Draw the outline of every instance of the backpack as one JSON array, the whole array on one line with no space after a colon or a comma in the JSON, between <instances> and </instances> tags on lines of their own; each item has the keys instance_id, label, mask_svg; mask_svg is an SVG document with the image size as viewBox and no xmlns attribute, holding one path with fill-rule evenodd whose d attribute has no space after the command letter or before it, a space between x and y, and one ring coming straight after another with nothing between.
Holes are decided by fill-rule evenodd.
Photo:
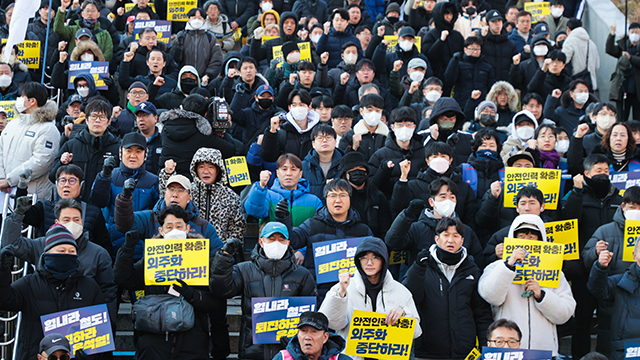
<instances>
[{"instance_id":1,"label":"backpack","mask_svg":"<svg viewBox=\"0 0 640 360\"><path fill-rule=\"evenodd\" d=\"M183 332L189 330L194 327L195 320L194 309L182 296L178 297L168 294L160 294L156 295L147 295L135 302L132 308L132 313L134 320L134 328L139 331L159 334L173 332Z\"/></svg>"},{"instance_id":2,"label":"backpack","mask_svg":"<svg viewBox=\"0 0 640 360\"><path fill-rule=\"evenodd\" d=\"M470 185L474 192L477 198L477 182L478 180L477 171L471 164L467 163L461 163L462 175L462 180ZM504 176L505 170L503 168L499 170L499 175L500 181L504 181Z\"/></svg>"}]
</instances>

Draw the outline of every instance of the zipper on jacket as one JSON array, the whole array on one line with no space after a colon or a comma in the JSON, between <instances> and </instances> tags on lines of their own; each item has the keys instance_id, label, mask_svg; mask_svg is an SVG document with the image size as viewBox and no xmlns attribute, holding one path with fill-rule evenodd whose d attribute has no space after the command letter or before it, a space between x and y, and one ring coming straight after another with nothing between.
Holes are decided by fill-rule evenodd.
<instances>
[{"instance_id":1,"label":"zipper on jacket","mask_svg":"<svg viewBox=\"0 0 640 360\"><path fill-rule=\"evenodd\" d=\"M211 189L211 185L207 185L206 200L206 212L201 217L210 221L214 219L209 219L210 209L210 201Z\"/></svg>"},{"instance_id":2,"label":"zipper on jacket","mask_svg":"<svg viewBox=\"0 0 640 360\"><path fill-rule=\"evenodd\" d=\"M443 295L443 291L442 278L439 278L439 284L441 295L441 296Z\"/></svg>"}]
</instances>

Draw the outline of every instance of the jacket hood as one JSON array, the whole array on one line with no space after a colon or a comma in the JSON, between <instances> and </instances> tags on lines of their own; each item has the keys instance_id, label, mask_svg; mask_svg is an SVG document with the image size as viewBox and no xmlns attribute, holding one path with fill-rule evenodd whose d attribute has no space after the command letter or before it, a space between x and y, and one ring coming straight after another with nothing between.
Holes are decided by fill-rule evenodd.
<instances>
[{"instance_id":1,"label":"jacket hood","mask_svg":"<svg viewBox=\"0 0 640 360\"><path fill-rule=\"evenodd\" d=\"M441 31L444 30L453 30L453 26L456 21L458 17L459 12L455 3L451 2L441 2L436 4L432 12L436 28ZM444 19L445 10L450 10L453 15L452 21L448 22Z\"/></svg>"},{"instance_id":2,"label":"jacket hood","mask_svg":"<svg viewBox=\"0 0 640 360\"><path fill-rule=\"evenodd\" d=\"M354 259L356 259L355 264L359 272L363 277L367 276L365 275L360 263L357 259L368 252L372 252L382 257L384 261L381 271L381 277L380 282L384 282L389 262L388 255L388 250L386 244L380 239L376 237L367 237L361 241L356 250L355 254Z\"/></svg>"},{"instance_id":3,"label":"jacket hood","mask_svg":"<svg viewBox=\"0 0 640 360\"><path fill-rule=\"evenodd\" d=\"M626 219L624 213L622 209L622 206L619 206L614 214L613 219L614 222L622 229L624 229Z\"/></svg>"},{"instance_id":4,"label":"jacket hood","mask_svg":"<svg viewBox=\"0 0 640 360\"><path fill-rule=\"evenodd\" d=\"M549 51L550 53L552 49L553 51L553 47L548 39L542 35L537 35L531 39L531 44L530 44L532 48L539 43L543 43L549 47ZM515 30L517 35L517 29L514 29L514 32Z\"/></svg>"},{"instance_id":5,"label":"jacket hood","mask_svg":"<svg viewBox=\"0 0 640 360\"><path fill-rule=\"evenodd\" d=\"M578 39L582 41L588 41L590 38L588 32L582 27L577 27L568 34L567 38L565 40L565 44L568 40L572 39L573 40L574 38Z\"/></svg>"},{"instance_id":6,"label":"jacket hood","mask_svg":"<svg viewBox=\"0 0 640 360\"><path fill-rule=\"evenodd\" d=\"M456 114L456 124L455 129L460 129L466 118L458 103L455 99L448 97L442 97L433 105L433 110L430 117L430 125L436 124L438 116L439 116L449 111L454 111Z\"/></svg>"},{"instance_id":7,"label":"jacket hood","mask_svg":"<svg viewBox=\"0 0 640 360\"><path fill-rule=\"evenodd\" d=\"M97 91L95 83L95 81L92 75L88 73L82 73L77 75L74 79L73 83L75 88L77 84L77 81L82 79L88 82L89 89L89 93L87 97L88 98L95 96Z\"/></svg>"},{"instance_id":8,"label":"jacket hood","mask_svg":"<svg viewBox=\"0 0 640 360\"><path fill-rule=\"evenodd\" d=\"M286 36L283 29L283 24L286 19L290 18L294 19L295 23L298 24L298 17L294 12L288 11L282 13L279 19L280 37L280 38L283 42L283 43L287 41L296 41L297 37L297 31L293 31L295 32L290 36Z\"/></svg>"},{"instance_id":9,"label":"jacket hood","mask_svg":"<svg viewBox=\"0 0 640 360\"><path fill-rule=\"evenodd\" d=\"M573 106L575 109L575 105L573 103L573 98L571 98L570 90L569 89L565 91L564 91L562 95L561 96L561 105L566 108ZM589 92L589 97L586 102L583 106L583 110L587 108L585 107L592 103L596 103L600 101L599 100L594 94L590 93ZM626 60L626 57L622 57L620 58L625 58ZM578 112L580 112L579 109Z\"/></svg>"},{"instance_id":10,"label":"jacket hood","mask_svg":"<svg viewBox=\"0 0 640 360\"><path fill-rule=\"evenodd\" d=\"M546 229L543 221L539 216L531 214L523 214L517 216L513 221L509 229L508 233L508 237L512 238L514 237L515 229L520 225L524 223L531 224L537 227L540 232L541 232L542 236L542 241L547 241Z\"/></svg>"},{"instance_id":11,"label":"jacket hood","mask_svg":"<svg viewBox=\"0 0 640 360\"><path fill-rule=\"evenodd\" d=\"M160 123L164 125L163 132L167 132L166 135L175 140L186 140L197 131L204 135L211 135L212 131L211 123L199 114L180 109L174 109L162 113L159 118ZM177 126L169 126L171 121L177 120L178 119L187 119L195 121L195 128L191 127Z\"/></svg>"},{"instance_id":12,"label":"jacket hood","mask_svg":"<svg viewBox=\"0 0 640 360\"><path fill-rule=\"evenodd\" d=\"M363 118L362 120L358 121L354 127L353 128L354 133L356 134L360 134L364 135L369 133L369 131L365 125L365 122ZM390 132L388 126L381 122L380 121L377 127L376 126L375 134L386 136L388 136L389 132Z\"/></svg>"},{"instance_id":13,"label":"jacket hood","mask_svg":"<svg viewBox=\"0 0 640 360\"><path fill-rule=\"evenodd\" d=\"M280 183L278 178L275 179L272 186L270 190L275 192L283 196L288 199L290 199L291 193L292 191L294 199L298 198L305 194L309 194L309 183L307 179L301 177L298 183L297 189L293 190L288 190L282 187Z\"/></svg>"},{"instance_id":14,"label":"jacket hood","mask_svg":"<svg viewBox=\"0 0 640 360\"><path fill-rule=\"evenodd\" d=\"M536 120L534 115L528 110L521 110L521 111L515 114L512 119L512 127L514 130L514 135L515 133L515 119L519 117L520 115L524 115L528 117L533 123L534 124L534 128L537 129L539 125L537 120Z\"/></svg>"},{"instance_id":15,"label":"jacket hood","mask_svg":"<svg viewBox=\"0 0 640 360\"><path fill-rule=\"evenodd\" d=\"M309 110L307 117L307 128L303 130L300 127L294 119L290 112L287 113L286 116L288 122L298 133L302 134L311 131L314 126L320 122L319 114L313 110Z\"/></svg>"},{"instance_id":16,"label":"jacket hood","mask_svg":"<svg viewBox=\"0 0 640 360\"><path fill-rule=\"evenodd\" d=\"M80 61L80 55L87 51L91 51L94 55L96 61L106 61L103 53L96 43L90 40L85 40L77 44L73 50L70 56L70 61Z\"/></svg>"},{"instance_id":17,"label":"jacket hood","mask_svg":"<svg viewBox=\"0 0 640 360\"><path fill-rule=\"evenodd\" d=\"M193 66L189 65L184 65L181 69L179 73L177 84L177 88L181 93L182 91L181 86L181 82L180 80L185 72L187 72L191 73L195 75L197 79L197 86L200 87L201 85L201 80L197 70Z\"/></svg>"},{"instance_id":18,"label":"jacket hood","mask_svg":"<svg viewBox=\"0 0 640 360\"><path fill-rule=\"evenodd\" d=\"M322 350L322 354L318 358L318 360L329 360L332 356L341 354L340 353L344 350L346 343L345 339L341 336L334 333L329 332L329 338L324 345ZM289 342L286 349L294 359L307 359L307 355L302 352L299 341L297 336L294 336Z\"/></svg>"},{"instance_id":19,"label":"jacket hood","mask_svg":"<svg viewBox=\"0 0 640 360\"><path fill-rule=\"evenodd\" d=\"M58 108L55 102L49 99L45 104L45 105L34 110L30 115L27 124L39 124L54 121L58 111ZM26 116L25 114L20 116Z\"/></svg>"},{"instance_id":20,"label":"jacket hood","mask_svg":"<svg viewBox=\"0 0 640 360\"><path fill-rule=\"evenodd\" d=\"M497 105L497 96L501 93L505 93L508 98L508 106L511 111L515 111L517 108L519 100L518 95L515 89L509 82L505 81L499 81L494 83L487 95L487 100L491 101Z\"/></svg>"},{"instance_id":21,"label":"jacket hood","mask_svg":"<svg viewBox=\"0 0 640 360\"><path fill-rule=\"evenodd\" d=\"M30 71L27 65L22 63L15 55L10 56L10 58L8 62L4 56L4 55L0 54L0 63L5 63L9 64L12 68L13 73L14 72L19 71L26 72Z\"/></svg>"},{"instance_id":22,"label":"jacket hood","mask_svg":"<svg viewBox=\"0 0 640 360\"><path fill-rule=\"evenodd\" d=\"M243 57L241 53L236 51L230 51L228 52L227 52L223 60L224 74L228 74L228 66L229 62L234 61L239 62L242 57Z\"/></svg>"},{"instance_id":23,"label":"jacket hood","mask_svg":"<svg viewBox=\"0 0 640 360\"><path fill-rule=\"evenodd\" d=\"M218 175L215 183L222 185L227 181L226 168L222 159L221 151L211 148L201 148L196 151L193 157L190 166L190 172L195 183L196 182L203 187L207 186L197 175L197 167L198 163L202 162L206 162L210 163L214 165L218 168Z\"/></svg>"},{"instance_id":24,"label":"jacket hood","mask_svg":"<svg viewBox=\"0 0 640 360\"><path fill-rule=\"evenodd\" d=\"M278 24L280 24L279 18L280 20L280 16L277 11L276 11L272 9L265 12L263 14L262 18L260 22L262 27L265 28L264 21L265 15L268 14L273 14L276 20L276 24L280 25Z\"/></svg>"}]
</instances>

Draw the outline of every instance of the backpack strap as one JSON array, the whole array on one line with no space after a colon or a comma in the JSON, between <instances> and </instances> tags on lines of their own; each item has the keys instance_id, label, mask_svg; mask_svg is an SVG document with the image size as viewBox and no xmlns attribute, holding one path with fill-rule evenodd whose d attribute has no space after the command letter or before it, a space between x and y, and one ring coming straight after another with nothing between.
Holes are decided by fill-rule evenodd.
<instances>
[{"instance_id":1,"label":"backpack strap","mask_svg":"<svg viewBox=\"0 0 640 360\"><path fill-rule=\"evenodd\" d=\"M289 352L287 351L289 350L283 349L285 350L281 350L280 353L282 355L282 359L285 360L293 360L293 358ZM332 359L330 360L334 360L336 359Z\"/></svg>"}]
</instances>

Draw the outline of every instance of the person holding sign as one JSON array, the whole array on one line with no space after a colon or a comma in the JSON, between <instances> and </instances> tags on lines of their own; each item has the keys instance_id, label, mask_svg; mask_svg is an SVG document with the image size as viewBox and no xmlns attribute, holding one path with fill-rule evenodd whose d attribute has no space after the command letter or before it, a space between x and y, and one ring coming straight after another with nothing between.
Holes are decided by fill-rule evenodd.
<instances>
[{"instance_id":1,"label":"person holding sign","mask_svg":"<svg viewBox=\"0 0 640 360\"><path fill-rule=\"evenodd\" d=\"M242 294L242 318L238 351L240 359L272 359L281 347L275 345L253 344L252 304L251 297L316 296L316 284L310 272L305 268L295 264L294 250L290 245L288 228L283 224L278 222L270 222L262 227L259 240L251 254L251 260L236 264L234 258L235 253L242 250L242 245L239 239L229 239L221 251L217 252L211 263L210 290L219 298L227 299Z\"/></svg>"},{"instance_id":2,"label":"person holding sign","mask_svg":"<svg viewBox=\"0 0 640 360\"><path fill-rule=\"evenodd\" d=\"M116 33L117 42L113 41L109 31L99 31L102 23L96 19L99 18L98 4L92 0L83 2L79 19L71 22L69 25L65 25L66 15L66 10L71 4L71 0L62 0L55 18L53 29L55 33L59 35L61 39L69 43L69 52L72 52L76 45L72 40L78 30L86 28L95 33L96 42L98 46L103 53L106 61L112 61L114 42L117 46L119 43L119 38Z\"/></svg>"},{"instance_id":3,"label":"person holding sign","mask_svg":"<svg viewBox=\"0 0 640 360\"><path fill-rule=\"evenodd\" d=\"M298 20L296 13L289 11L285 11L280 16L279 22L280 30L280 34L278 38L267 40L262 45L262 38L265 34L265 28L259 27L253 31L253 40L250 41L250 56L257 62L261 62L265 59L269 64L273 59L273 47L283 45L285 42L290 41L298 42L299 40L296 35Z\"/></svg>"},{"instance_id":4,"label":"person holding sign","mask_svg":"<svg viewBox=\"0 0 640 360\"><path fill-rule=\"evenodd\" d=\"M532 261L528 258L528 253L523 247L514 250L512 255L506 260L498 259L486 267L480 279L478 286L478 292L493 308L494 315L510 319L517 323L523 331L521 347L526 348L552 351L554 356L558 355L557 325L563 324L569 320L574 312L576 304L566 278L561 272L558 288L541 287L538 281L532 278L527 279L524 284L512 284L516 275L516 266L522 266L522 262ZM541 217L531 214L525 214L516 217L509 230L508 237L535 240L547 242L546 229Z\"/></svg>"},{"instance_id":5,"label":"person holding sign","mask_svg":"<svg viewBox=\"0 0 640 360\"><path fill-rule=\"evenodd\" d=\"M125 8L122 1L122 6L116 5L117 9L114 8L115 16L113 23L117 31L122 32L125 28L125 20L132 16L137 18L137 14L143 12L149 15L150 19L155 20L159 20L160 18L149 4L150 0L137 0L133 5L132 9L125 12Z\"/></svg>"}]
</instances>

